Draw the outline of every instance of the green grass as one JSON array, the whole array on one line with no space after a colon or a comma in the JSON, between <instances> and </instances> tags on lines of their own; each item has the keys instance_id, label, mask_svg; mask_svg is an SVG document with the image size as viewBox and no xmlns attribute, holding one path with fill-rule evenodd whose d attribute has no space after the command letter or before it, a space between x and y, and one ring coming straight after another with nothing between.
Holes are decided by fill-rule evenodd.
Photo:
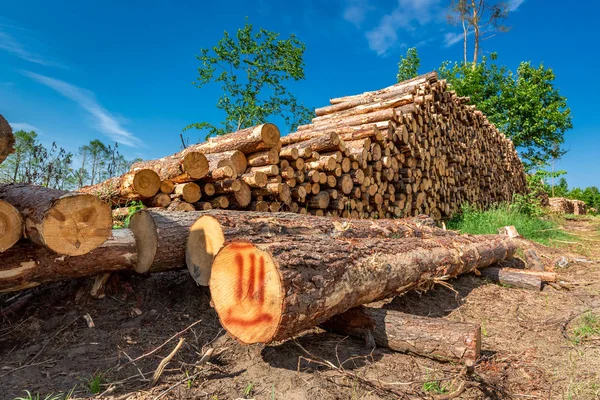
<instances>
[{"instance_id":1,"label":"green grass","mask_svg":"<svg viewBox=\"0 0 600 400\"><path fill-rule=\"evenodd\" d=\"M97 394L101 392L101 387L104 382L104 377L102 374L97 373L91 377L83 380L86 384L88 391L93 394Z\"/></svg>"},{"instance_id":2,"label":"green grass","mask_svg":"<svg viewBox=\"0 0 600 400\"><path fill-rule=\"evenodd\" d=\"M69 393L65 394L62 393L54 395L55 394L49 394L44 397L42 397L39 393L33 394L29 391L25 390L27 396L21 397L17 397L12 400L70 400L73 394L74 390L73 388Z\"/></svg>"},{"instance_id":3,"label":"green grass","mask_svg":"<svg viewBox=\"0 0 600 400\"><path fill-rule=\"evenodd\" d=\"M439 381L428 381L423 384L423 391L425 392L429 392L437 394L443 394L448 392L448 391L444 386L443 387Z\"/></svg>"},{"instance_id":4,"label":"green grass","mask_svg":"<svg viewBox=\"0 0 600 400\"><path fill-rule=\"evenodd\" d=\"M251 382L249 382L245 388L243 393L244 397L244 398L248 399L251 398L254 392L254 384Z\"/></svg>"},{"instance_id":5,"label":"green grass","mask_svg":"<svg viewBox=\"0 0 600 400\"><path fill-rule=\"evenodd\" d=\"M457 230L462 233L475 234L494 234L498 233L498 228L513 225L522 236L530 240L546 245L551 245L553 240L572 240L571 236L560 229L559 225L556 221L546 217L536 217L520 212L518 208L507 204L502 204L484 211L478 209L470 206L462 206L462 212L449 221L447 225L448 229Z\"/></svg>"},{"instance_id":6,"label":"green grass","mask_svg":"<svg viewBox=\"0 0 600 400\"><path fill-rule=\"evenodd\" d=\"M578 326L573 330L572 340L574 344L579 344L591 337L596 335L600 335L600 317L590 312L588 312L583 316L582 320Z\"/></svg>"}]
</instances>

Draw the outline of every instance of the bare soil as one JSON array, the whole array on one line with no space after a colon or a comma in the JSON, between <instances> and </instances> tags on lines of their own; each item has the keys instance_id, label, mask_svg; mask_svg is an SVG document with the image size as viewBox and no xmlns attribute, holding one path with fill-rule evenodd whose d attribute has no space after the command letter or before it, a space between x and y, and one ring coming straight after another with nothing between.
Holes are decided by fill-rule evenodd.
<instances>
[{"instance_id":1,"label":"bare soil","mask_svg":"<svg viewBox=\"0 0 600 400\"><path fill-rule=\"evenodd\" d=\"M11 399L25 395L25 390L44 395L74 390L71 398L126 399L386 399L409 398L512 399L600 399L600 336L592 334L582 339L575 333L589 313L600 316L600 219L566 221L564 228L575 236L560 249L534 245L547 268L558 272L564 287L545 286L541 292L502 287L474 275L460 277L423 294L411 293L379 305L404 312L479 323L482 327L483 353L472 374L467 374L462 366L380 349L366 349L364 342L327 333L317 328L289 341L273 345L242 346L223 333L206 289L197 287L185 270L144 276L123 273L110 276L105 299L90 297L91 278L49 285L16 294L0 295L0 399ZM180 336L184 344L167 365L155 386L149 387L152 376L159 364L177 345ZM89 381L94 377L100 385L101 394L91 394ZM198 364L208 349L215 352L208 363ZM555 267L561 257L567 257L568 265L563 268ZM84 317L88 313L96 326L89 328Z\"/></svg>"}]
</instances>

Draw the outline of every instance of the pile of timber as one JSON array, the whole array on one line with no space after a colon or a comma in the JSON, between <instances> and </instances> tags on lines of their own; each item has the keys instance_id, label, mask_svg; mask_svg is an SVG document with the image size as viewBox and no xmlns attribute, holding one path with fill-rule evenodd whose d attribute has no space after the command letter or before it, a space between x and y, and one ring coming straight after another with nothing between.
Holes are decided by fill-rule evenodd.
<instances>
[{"instance_id":1,"label":"pile of timber","mask_svg":"<svg viewBox=\"0 0 600 400\"><path fill-rule=\"evenodd\" d=\"M426 214L437 220L450 218L465 202L481 207L510 200L515 193L525 193L527 188L524 170L513 144L479 111L467 104L468 98L458 97L434 72L377 91L333 99L330 106L316 109L316 116L310 125L300 126L297 131L281 138L277 127L269 123L210 139L166 158L134 164L129 173L94 186L83 188L84 192L97 194L116 205L122 205L131 200L142 200L147 206L179 210L227 209L276 212L280 211L351 218L387 218Z\"/></svg>"},{"instance_id":2,"label":"pile of timber","mask_svg":"<svg viewBox=\"0 0 600 400\"><path fill-rule=\"evenodd\" d=\"M587 215L587 207L585 202L578 200L574 200L558 197L549 198L549 206L551 210L556 213L562 214Z\"/></svg>"},{"instance_id":3,"label":"pile of timber","mask_svg":"<svg viewBox=\"0 0 600 400\"><path fill-rule=\"evenodd\" d=\"M510 201L514 193L525 193L527 189L523 167L512 142L496 129L481 112L467 104L470 99L460 97L448 89L446 82L438 79L435 72L376 91L332 99L329 106L316 109L316 115L311 124L298 127L298 131L281 138L283 146L280 155L305 167L297 169L297 173L305 177L306 198L294 198L312 214L364 218L383 218L427 214L436 219L448 219L464 202L483 207L497 202ZM300 154L294 159L297 150Z\"/></svg>"}]
</instances>

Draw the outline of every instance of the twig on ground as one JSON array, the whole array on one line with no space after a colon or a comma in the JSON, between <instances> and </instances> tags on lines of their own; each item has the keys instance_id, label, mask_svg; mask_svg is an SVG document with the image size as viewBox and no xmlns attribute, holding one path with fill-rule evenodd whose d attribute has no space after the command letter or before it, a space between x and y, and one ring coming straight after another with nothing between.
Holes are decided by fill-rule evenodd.
<instances>
[{"instance_id":1,"label":"twig on ground","mask_svg":"<svg viewBox=\"0 0 600 400\"><path fill-rule=\"evenodd\" d=\"M153 398L153 400L157 400L161 398L180 385L186 382L195 378L203 372L204 371L200 371L192 375L188 376L187 375L185 379L179 381L158 395Z\"/></svg>"},{"instance_id":2,"label":"twig on ground","mask_svg":"<svg viewBox=\"0 0 600 400\"><path fill-rule=\"evenodd\" d=\"M171 341L186 332L194 326L201 322L203 320L198 320L193 323L184 329L182 331L178 332L167 340L162 344L151 351L140 356L117 368L116 371L119 371L126 366L130 364L140 360L155 353L166 345Z\"/></svg>"},{"instance_id":3,"label":"twig on ground","mask_svg":"<svg viewBox=\"0 0 600 400\"><path fill-rule=\"evenodd\" d=\"M183 337L180 337L178 343L171 353L161 361L154 374L151 382L150 387L154 386L158 381L167 364L173 359L182 346L185 340Z\"/></svg>"},{"instance_id":4,"label":"twig on ground","mask_svg":"<svg viewBox=\"0 0 600 400\"><path fill-rule=\"evenodd\" d=\"M143 380L147 381L148 380L145 376L141 370L134 361L124 350L119 347L119 348L127 358L131 361L138 371Z\"/></svg>"}]
</instances>

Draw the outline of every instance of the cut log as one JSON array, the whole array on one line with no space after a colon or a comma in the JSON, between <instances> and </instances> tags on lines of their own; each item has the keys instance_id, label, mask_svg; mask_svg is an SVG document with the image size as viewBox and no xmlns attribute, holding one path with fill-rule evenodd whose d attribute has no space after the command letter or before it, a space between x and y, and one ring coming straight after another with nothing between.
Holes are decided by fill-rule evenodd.
<instances>
[{"instance_id":1,"label":"cut log","mask_svg":"<svg viewBox=\"0 0 600 400\"><path fill-rule=\"evenodd\" d=\"M431 239L418 239L414 238L342 240L322 237L284 236L271 243L255 244L236 240L222 248L214 259L209 284L214 305L222 325L230 335L243 343L268 343L275 340L284 340L324 322L334 316L354 307L394 296L412 289L424 290L438 279L445 279L485 267L513 256L517 246L508 238L497 235L438 237Z\"/></svg>"},{"instance_id":2,"label":"cut log","mask_svg":"<svg viewBox=\"0 0 600 400\"><path fill-rule=\"evenodd\" d=\"M209 154L206 155L207 159L209 162L209 169L212 170L216 169L220 167L228 166L232 167L234 171L236 176L242 174L246 170L247 166L247 160L245 155L241 152L237 150L232 150L219 153Z\"/></svg>"},{"instance_id":3,"label":"cut log","mask_svg":"<svg viewBox=\"0 0 600 400\"><path fill-rule=\"evenodd\" d=\"M0 200L0 254L10 248L21 238L23 230L23 223L21 215L18 210L6 201Z\"/></svg>"},{"instance_id":4,"label":"cut log","mask_svg":"<svg viewBox=\"0 0 600 400\"><path fill-rule=\"evenodd\" d=\"M172 200L170 204L167 206L167 210L173 211L184 212L191 211L195 211L195 207L191 204L185 201L176 198L176 199Z\"/></svg>"},{"instance_id":5,"label":"cut log","mask_svg":"<svg viewBox=\"0 0 600 400\"><path fill-rule=\"evenodd\" d=\"M175 186L175 185L173 182L166 180L162 181L161 180L160 191L160 192L165 194L169 194L173 193Z\"/></svg>"},{"instance_id":6,"label":"cut log","mask_svg":"<svg viewBox=\"0 0 600 400\"><path fill-rule=\"evenodd\" d=\"M253 153L278 146L280 142L280 133L278 128L274 124L267 123L257 126L244 129L239 131L208 139L206 142L190 146L183 151L184 154L191 151L197 151L206 154L218 153L237 150L245 154Z\"/></svg>"},{"instance_id":7,"label":"cut log","mask_svg":"<svg viewBox=\"0 0 600 400\"><path fill-rule=\"evenodd\" d=\"M407 314L396 311L377 308L369 308L361 306L349 310L342 314L335 316L321 326L329 331L366 340L374 339L375 345L395 351L406 353L411 353L439 360L465 363L470 366L474 365L480 355L481 349L481 330L479 325L475 324L452 321L440 318L431 318Z\"/></svg>"},{"instance_id":8,"label":"cut log","mask_svg":"<svg viewBox=\"0 0 600 400\"><path fill-rule=\"evenodd\" d=\"M536 252L532 249L524 249L523 251L525 259L526 264L529 269L536 271L544 271L545 269L543 264Z\"/></svg>"},{"instance_id":9,"label":"cut log","mask_svg":"<svg viewBox=\"0 0 600 400\"><path fill-rule=\"evenodd\" d=\"M192 182L187 182L189 183L184 183L175 185L174 193L179 196L185 201L189 203L193 203L199 201L201 197L200 187L196 184Z\"/></svg>"},{"instance_id":10,"label":"cut log","mask_svg":"<svg viewBox=\"0 0 600 400\"><path fill-rule=\"evenodd\" d=\"M11 126L7 122L1 114L0 117L0 164L12 153L14 152L14 147L15 141Z\"/></svg>"},{"instance_id":11,"label":"cut log","mask_svg":"<svg viewBox=\"0 0 600 400\"><path fill-rule=\"evenodd\" d=\"M494 282L497 283L517 288L540 291L542 287L542 279L538 276L532 274L522 273L526 272L515 269L510 269L493 267L480 271L481 275L488 278Z\"/></svg>"},{"instance_id":12,"label":"cut log","mask_svg":"<svg viewBox=\"0 0 600 400\"><path fill-rule=\"evenodd\" d=\"M75 256L63 256L59 257L53 252L45 248L37 246L30 242L23 240L1 255L0 270L0 292L20 290L40 285L39 284L88 276L92 276L105 272L123 270L133 270L136 264L136 244L132 233L127 229L113 230L109 238L99 247L83 255Z\"/></svg>"},{"instance_id":13,"label":"cut log","mask_svg":"<svg viewBox=\"0 0 600 400\"><path fill-rule=\"evenodd\" d=\"M145 201L145 204L150 207L159 207L164 208L168 206L171 202L171 199L169 195L165 193L159 193L152 198ZM113 211L113 215L114 217L114 213ZM127 210L127 208L124 209Z\"/></svg>"},{"instance_id":14,"label":"cut log","mask_svg":"<svg viewBox=\"0 0 600 400\"><path fill-rule=\"evenodd\" d=\"M25 236L37 245L44 246L60 254L75 256L85 254L98 247L111 235L112 219L110 206L94 196L88 194L74 193L38 186L19 184L0 185L0 199L12 204L23 215L25 228Z\"/></svg>"},{"instance_id":15,"label":"cut log","mask_svg":"<svg viewBox=\"0 0 600 400\"><path fill-rule=\"evenodd\" d=\"M153 197L159 190L161 186L161 181L158 175L155 171L148 169L135 169L119 177L115 177L98 184L84 187L78 190L79 192L91 194L99 198L104 201L117 205L123 205L129 201L147 199Z\"/></svg>"},{"instance_id":16,"label":"cut log","mask_svg":"<svg viewBox=\"0 0 600 400\"><path fill-rule=\"evenodd\" d=\"M138 170L147 169L155 171L161 180L168 180L175 183L180 183L191 182L205 176L209 170L209 165L207 159L202 153L191 151L183 155L177 154L159 159L155 160L138 162L132 165L132 170Z\"/></svg>"},{"instance_id":17,"label":"cut log","mask_svg":"<svg viewBox=\"0 0 600 400\"><path fill-rule=\"evenodd\" d=\"M521 236L516 229L515 226L503 226L505 227L498 228L498 233L513 238L517 238L521 237Z\"/></svg>"}]
</instances>

